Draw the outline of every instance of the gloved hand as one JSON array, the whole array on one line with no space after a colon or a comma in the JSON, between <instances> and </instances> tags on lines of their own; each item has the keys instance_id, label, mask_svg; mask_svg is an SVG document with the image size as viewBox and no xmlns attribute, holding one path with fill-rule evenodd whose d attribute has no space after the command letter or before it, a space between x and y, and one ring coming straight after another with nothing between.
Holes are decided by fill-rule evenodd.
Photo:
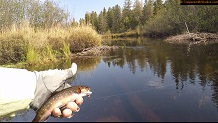
<instances>
[{"instance_id":1,"label":"gloved hand","mask_svg":"<svg viewBox=\"0 0 218 123\"><path fill-rule=\"evenodd\" d=\"M63 70L53 69L55 70L40 71L36 71L32 72L25 69L9 68L0 67L0 117L4 117L10 114L11 115L15 116L15 114L13 114L19 112L17 111L28 109L30 103L30 107L34 109L35 110L39 108L42 104L53 92L62 90L63 89L70 86L67 82L72 81L74 75L76 74L77 70L77 65L73 62L71 68ZM67 109L61 112L59 108L54 109L52 113L53 113L54 116L58 116L63 115L61 116L67 117L71 116L73 110L73 112L77 110L78 105L81 105L83 101L83 98L78 98L75 102L71 102L67 105Z\"/></svg>"},{"instance_id":2,"label":"gloved hand","mask_svg":"<svg viewBox=\"0 0 218 123\"><path fill-rule=\"evenodd\" d=\"M30 104L30 107L34 110L36 110L41 107L41 105L45 102L47 98L51 96L52 93L60 91L66 88L70 87L70 85L68 83L72 81L74 78L77 71L77 65L74 63L73 62L71 68L63 70L57 70L59 69L44 71L39 71L41 72L34 71L37 77L36 88L35 92L35 96L33 100ZM63 115L64 117L71 117L73 112L77 111L78 107L78 105L81 105L83 101L83 98L81 97L74 102L70 102L66 107L68 107L61 112L59 108L54 109L52 113L52 116L59 116ZM62 113L63 111L63 114Z\"/></svg>"}]
</instances>

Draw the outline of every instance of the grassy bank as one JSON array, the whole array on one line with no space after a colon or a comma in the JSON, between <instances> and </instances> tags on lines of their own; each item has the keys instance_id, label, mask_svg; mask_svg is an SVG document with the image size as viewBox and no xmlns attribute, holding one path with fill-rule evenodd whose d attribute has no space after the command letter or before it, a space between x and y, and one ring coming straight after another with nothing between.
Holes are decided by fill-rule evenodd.
<instances>
[{"instance_id":1,"label":"grassy bank","mask_svg":"<svg viewBox=\"0 0 218 123\"><path fill-rule=\"evenodd\" d=\"M106 39L115 38L122 38L131 37L131 38L140 36L141 34L141 33L135 30L131 30L131 31L121 33L111 34L105 34L101 36Z\"/></svg>"},{"instance_id":2,"label":"grassy bank","mask_svg":"<svg viewBox=\"0 0 218 123\"><path fill-rule=\"evenodd\" d=\"M138 30L133 30L129 31L120 33L110 34L106 34L102 35L103 38L108 39L124 38L136 38L141 36L142 37L158 38L161 38L169 36L169 34L155 33L157 32L153 33L146 33L141 30L140 31Z\"/></svg>"},{"instance_id":3,"label":"grassy bank","mask_svg":"<svg viewBox=\"0 0 218 123\"><path fill-rule=\"evenodd\" d=\"M67 57L71 56L71 53L85 48L97 46L101 46L101 36L97 34L97 32L88 26L62 28L64 27L56 27L48 29L36 29L32 28L29 24L24 24L18 28L19 27L12 26L10 29L2 31L0 34L0 65L9 64L13 64L22 62L30 64L50 62L51 61L56 61L58 57Z\"/></svg>"}]
</instances>

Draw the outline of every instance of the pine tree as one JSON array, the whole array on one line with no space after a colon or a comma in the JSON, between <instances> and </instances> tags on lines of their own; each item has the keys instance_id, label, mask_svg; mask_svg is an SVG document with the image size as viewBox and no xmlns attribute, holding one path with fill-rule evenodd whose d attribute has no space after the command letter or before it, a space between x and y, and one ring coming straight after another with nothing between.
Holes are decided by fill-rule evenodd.
<instances>
[{"instance_id":1,"label":"pine tree","mask_svg":"<svg viewBox=\"0 0 218 123\"><path fill-rule=\"evenodd\" d=\"M142 9L143 11L142 4L139 0L135 0L134 5L133 3L133 7L132 14L133 12L132 16L131 25L131 29L135 29L137 25L138 26L141 25L141 21L140 21L142 14Z\"/></svg>"},{"instance_id":2,"label":"pine tree","mask_svg":"<svg viewBox=\"0 0 218 123\"><path fill-rule=\"evenodd\" d=\"M130 25L132 14L131 8L132 8L131 4L132 4L131 0L125 0L124 3L122 14L122 21L124 26L124 30L127 31L129 28L130 30Z\"/></svg>"},{"instance_id":3,"label":"pine tree","mask_svg":"<svg viewBox=\"0 0 218 123\"><path fill-rule=\"evenodd\" d=\"M121 17L121 8L117 3L117 6L116 4L114 8L113 6L113 13L114 13L112 26L112 30L115 34L116 33L120 32L122 28Z\"/></svg>"},{"instance_id":4,"label":"pine tree","mask_svg":"<svg viewBox=\"0 0 218 123\"><path fill-rule=\"evenodd\" d=\"M144 4L141 18L141 22L142 26L146 24L147 21L153 17L153 4L152 0L145 0Z\"/></svg>"}]
</instances>

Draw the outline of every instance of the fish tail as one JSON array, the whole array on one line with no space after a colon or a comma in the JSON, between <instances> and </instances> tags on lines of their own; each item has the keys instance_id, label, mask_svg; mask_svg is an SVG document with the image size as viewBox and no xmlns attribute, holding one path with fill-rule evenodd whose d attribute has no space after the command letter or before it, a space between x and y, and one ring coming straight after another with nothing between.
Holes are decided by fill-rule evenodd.
<instances>
[{"instance_id":1,"label":"fish tail","mask_svg":"<svg viewBox=\"0 0 218 123\"><path fill-rule=\"evenodd\" d=\"M39 117L35 117L32 121L33 122L40 122L40 118Z\"/></svg>"}]
</instances>

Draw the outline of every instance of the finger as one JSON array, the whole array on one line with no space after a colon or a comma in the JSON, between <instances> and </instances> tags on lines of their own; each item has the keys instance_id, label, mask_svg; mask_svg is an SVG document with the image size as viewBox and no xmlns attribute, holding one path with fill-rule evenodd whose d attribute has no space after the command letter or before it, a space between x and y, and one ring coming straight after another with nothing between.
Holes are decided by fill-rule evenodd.
<instances>
[{"instance_id":1,"label":"finger","mask_svg":"<svg viewBox=\"0 0 218 123\"><path fill-rule=\"evenodd\" d=\"M73 115L71 109L64 109L62 112L63 117L71 118Z\"/></svg>"},{"instance_id":2,"label":"finger","mask_svg":"<svg viewBox=\"0 0 218 123\"><path fill-rule=\"evenodd\" d=\"M56 117L60 117L61 115L62 114L60 109L59 108L55 108L52 112L52 115Z\"/></svg>"},{"instance_id":3,"label":"finger","mask_svg":"<svg viewBox=\"0 0 218 123\"><path fill-rule=\"evenodd\" d=\"M66 107L69 109L74 112L78 112L79 110L79 109L78 105L74 102L71 102L67 103Z\"/></svg>"},{"instance_id":4,"label":"finger","mask_svg":"<svg viewBox=\"0 0 218 123\"><path fill-rule=\"evenodd\" d=\"M68 118L74 117L73 116L74 114L72 112L71 116L67 117Z\"/></svg>"},{"instance_id":5,"label":"finger","mask_svg":"<svg viewBox=\"0 0 218 123\"><path fill-rule=\"evenodd\" d=\"M77 64L76 63L72 63L71 68L71 72L72 70L73 75L75 75L77 71Z\"/></svg>"},{"instance_id":6,"label":"finger","mask_svg":"<svg viewBox=\"0 0 218 123\"><path fill-rule=\"evenodd\" d=\"M83 97L80 97L76 99L75 102L79 107L83 102L84 101Z\"/></svg>"}]
</instances>

